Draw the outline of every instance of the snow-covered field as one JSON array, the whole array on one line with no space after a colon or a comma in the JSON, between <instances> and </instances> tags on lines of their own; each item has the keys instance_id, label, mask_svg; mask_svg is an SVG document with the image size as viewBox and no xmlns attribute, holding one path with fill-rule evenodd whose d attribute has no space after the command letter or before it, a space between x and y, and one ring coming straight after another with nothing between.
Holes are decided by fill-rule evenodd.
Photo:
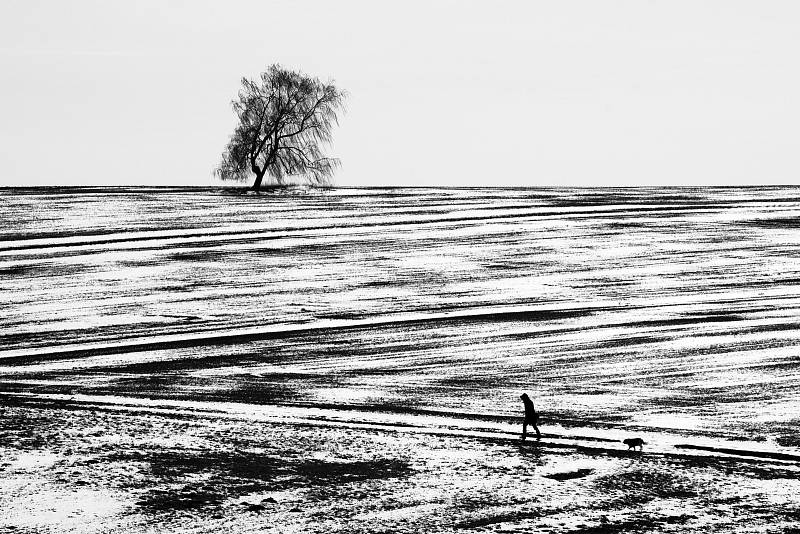
<instances>
[{"instance_id":1,"label":"snow-covered field","mask_svg":"<svg viewBox=\"0 0 800 534\"><path fill-rule=\"evenodd\" d=\"M157 188L61 189L0 189L0 532L429 532L465 530L511 532L800 532L800 188L482 189L343 189L249 194L234 190ZM542 414L542 440L519 441L522 392L528 392ZM619 440L639 436L647 442L642 453L629 451Z\"/></svg>"}]
</instances>

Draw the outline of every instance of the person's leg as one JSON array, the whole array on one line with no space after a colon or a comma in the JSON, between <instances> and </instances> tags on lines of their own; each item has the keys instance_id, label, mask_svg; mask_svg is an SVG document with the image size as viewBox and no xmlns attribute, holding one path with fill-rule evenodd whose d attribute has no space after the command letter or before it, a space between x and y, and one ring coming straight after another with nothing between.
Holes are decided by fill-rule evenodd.
<instances>
[{"instance_id":1,"label":"person's leg","mask_svg":"<svg viewBox=\"0 0 800 534\"><path fill-rule=\"evenodd\" d=\"M525 440L526 438L527 428L527 424L528 424L527 420L524 420L523 423L522 440Z\"/></svg>"},{"instance_id":2,"label":"person's leg","mask_svg":"<svg viewBox=\"0 0 800 534\"><path fill-rule=\"evenodd\" d=\"M541 434L537 424L533 423L533 428L535 429L537 437L537 439L539 439L541 438Z\"/></svg>"}]
</instances>

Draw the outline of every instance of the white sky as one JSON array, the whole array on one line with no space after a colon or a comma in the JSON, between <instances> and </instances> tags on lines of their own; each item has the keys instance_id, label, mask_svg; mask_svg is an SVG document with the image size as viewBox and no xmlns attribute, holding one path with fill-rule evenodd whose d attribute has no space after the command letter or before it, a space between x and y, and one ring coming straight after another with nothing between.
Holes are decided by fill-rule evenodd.
<instances>
[{"instance_id":1,"label":"white sky","mask_svg":"<svg viewBox=\"0 0 800 534\"><path fill-rule=\"evenodd\" d=\"M336 82L351 94L331 154L343 160L335 182L340 185L557 185L752 184L797 183L800 171L800 1L679 0L417 1L169 1L1 0L0 15L0 185L53 184L215 184L212 172L236 119L230 107L242 76L254 76L274 61Z\"/></svg>"}]
</instances>

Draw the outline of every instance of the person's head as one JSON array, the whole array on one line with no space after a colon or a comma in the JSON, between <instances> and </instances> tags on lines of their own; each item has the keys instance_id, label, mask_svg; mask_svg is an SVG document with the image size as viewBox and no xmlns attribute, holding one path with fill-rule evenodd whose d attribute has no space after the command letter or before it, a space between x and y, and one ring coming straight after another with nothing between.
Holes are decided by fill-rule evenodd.
<instances>
[{"instance_id":1,"label":"person's head","mask_svg":"<svg viewBox=\"0 0 800 534\"><path fill-rule=\"evenodd\" d=\"M527 399L528 399L528 395L525 393L524 393L519 397L524 400Z\"/></svg>"}]
</instances>

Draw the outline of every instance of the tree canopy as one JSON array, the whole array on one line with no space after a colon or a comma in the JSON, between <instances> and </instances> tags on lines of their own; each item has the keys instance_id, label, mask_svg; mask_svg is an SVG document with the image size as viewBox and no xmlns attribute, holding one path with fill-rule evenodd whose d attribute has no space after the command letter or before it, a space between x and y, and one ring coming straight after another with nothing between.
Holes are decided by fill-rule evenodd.
<instances>
[{"instance_id":1,"label":"tree canopy","mask_svg":"<svg viewBox=\"0 0 800 534\"><path fill-rule=\"evenodd\" d=\"M222 155L222 161L214 173L224 180L247 181L254 175L253 189L258 190L267 174L279 185L284 185L288 176L299 176L316 185L328 185L339 163L338 159L324 156L321 147L332 143L332 127L338 124L337 112L342 111L346 94L331 82L326 83L297 71L288 70L276 64L271 66L256 80L242 79L242 87L232 105L239 121Z\"/></svg>"}]
</instances>

